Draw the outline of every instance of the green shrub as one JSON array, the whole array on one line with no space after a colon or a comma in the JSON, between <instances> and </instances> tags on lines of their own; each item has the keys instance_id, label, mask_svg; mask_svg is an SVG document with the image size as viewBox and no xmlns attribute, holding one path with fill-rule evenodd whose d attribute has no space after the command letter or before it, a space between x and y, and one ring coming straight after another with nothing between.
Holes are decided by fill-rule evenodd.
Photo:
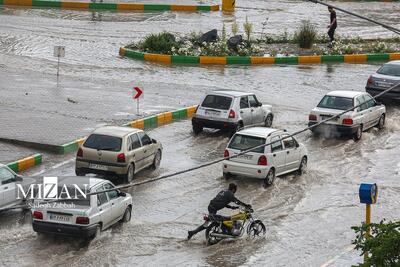
<instances>
[{"instance_id":1,"label":"green shrub","mask_svg":"<svg viewBox=\"0 0 400 267\"><path fill-rule=\"evenodd\" d=\"M175 41L175 37L171 34L166 32L161 32L163 33L155 34L151 34L145 37L146 38L142 41L140 45L142 50L146 52L155 53L167 54L171 54L171 51L172 47L179 47L179 43Z\"/></svg>"},{"instance_id":2,"label":"green shrub","mask_svg":"<svg viewBox=\"0 0 400 267\"><path fill-rule=\"evenodd\" d=\"M294 38L295 42L299 45L300 48L311 48L315 42L317 34L315 27L308 21L303 21L302 24L295 33Z\"/></svg>"},{"instance_id":3,"label":"green shrub","mask_svg":"<svg viewBox=\"0 0 400 267\"><path fill-rule=\"evenodd\" d=\"M382 221L378 224L370 224L371 236L366 239L365 234L368 228L365 223L361 226L351 227L356 233L356 239L352 242L357 250L361 250L362 253L368 252L369 254L367 261L362 264L356 265L360 267L375 266L379 267L382 266L400 266L400 222L386 222Z\"/></svg>"}]
</instances>

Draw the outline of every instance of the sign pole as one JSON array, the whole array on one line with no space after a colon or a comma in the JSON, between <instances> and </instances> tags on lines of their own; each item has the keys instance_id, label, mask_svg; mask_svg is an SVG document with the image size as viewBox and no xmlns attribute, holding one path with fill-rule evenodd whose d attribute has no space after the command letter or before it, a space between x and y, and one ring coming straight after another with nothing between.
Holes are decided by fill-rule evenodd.
<instances>
[{"instance_id":1,"label":"sign pole","mask_svg":"<svg viewBox=\"0 0 400 267\"><path fill-rule=\"evenodd\" d=\"M367 240L370 236L370 228L369 226L371 222L371 204L366 204L366 217L365 222L367 226L367 228L365 233L365 237ZM365 252L364 255L364 263L368 260L369 254L368 256L368 252Z\"/></svg>"},{"instance_id":2,"label":"sign pole","mask_svg":"<svg viewBox=\"0 0 400 267\"><path fill-rule=\"evenodd\" d=\"M57 56L58 58L57 73L57 88L59 84L59 69L60 59L60 55Z\"/></svg>"},{"instance_id":3,"label":"sign pole","mask_svg":"<svg viewBox=\"0 0 400 267\"><path fill-rule=\"evenodd\" d=\"M139 98L137 98L137 115L140 115L139 110Z\"/></svg>"}]
</instances>

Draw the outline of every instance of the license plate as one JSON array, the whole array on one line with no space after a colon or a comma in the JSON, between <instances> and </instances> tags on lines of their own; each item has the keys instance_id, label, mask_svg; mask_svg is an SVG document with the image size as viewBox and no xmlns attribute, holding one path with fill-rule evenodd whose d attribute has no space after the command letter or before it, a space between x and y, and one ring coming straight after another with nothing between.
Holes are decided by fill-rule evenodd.
<instances>
[{"instance_id":1,"label":"license plate","mask_svg":"<svg viewBox=\"0 0 400 267\"><path fill-rule=\"evenodd\" d=\"M70 216L55 214L51 214L49 216L51 221L52 220L65 222L69 222L70 220Z\"/></svg>"},{"instance_id":2,"label":"license plate","mask_svg":"<svg viewBox=\"0 0 400 267\"><path fill-rule=\"evenodd\" d=\"M220 112L216 111L207 110L206 109L205 114L212 117L216 117L220 115Z\"/></svg>"},{"instance_id":3,"label":"license plate","mask_svg":"<svg viewBox=\"0 0 400 267\"><path fill-rule=\"evenodd\" d=\"M392 85L390 83L382 82L376 82L377 86L387 88L388 88Z\"/></svg>"},{"instance_id":4,"label":"license plate","mask_svg":"<svg viewBox=\"0 0 400 267\"><path fill-rule=\"evenodd\" d=\"M250 160L254 157L252 155L242 154L244 155L239 155L237 158L248 160Z\"/></svg>"},{"instance_id":5,"label":"license plate","mask_svg":"<svg viewBox=\"0 0 400 267\"><path fill-rule=\"evenodd\" d=\"M96 164L94 164L90 163L89 166L89 168L93 169L102 170L108 170L107 166Z\"/></svg>"},{"instance_id":6,"label":"license plate","mask_svg":"<svg viewBox=\"0 0 400 267\"><path fill-rule=\"evenodd\" d=\"M332 115L320 115L321 119L324 120L329 119L327 118L331 118L334 116ZM336 118L332 119L333 121L337 120L337 116Z\"/></svg>"}]
</instances>

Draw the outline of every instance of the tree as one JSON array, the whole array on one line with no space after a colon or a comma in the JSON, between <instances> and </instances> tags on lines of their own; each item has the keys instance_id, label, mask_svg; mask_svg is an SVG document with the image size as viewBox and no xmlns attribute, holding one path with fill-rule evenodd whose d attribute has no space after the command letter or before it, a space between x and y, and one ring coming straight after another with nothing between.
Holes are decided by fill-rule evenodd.
<instances>
[{"instance_id":1,"label":"tree","mask_svg":"<svg viewBox=\"0 0 400 267\"><path fill-rule=\"evenodd\" d=\"M367 252L369 255L368 259L362 264L356 265L360 267L375 266L379 267L383 266L398 267L400 266L400 221L396 222L386 222L384 220L377 224L370 224L369 227L371 231L371 236L367 238L364 236L368 229L368 225L364 224L352 227L356 234L356 239L352 242L357 250L361 250L362 255Z\"/></svg>"}]
</instances>

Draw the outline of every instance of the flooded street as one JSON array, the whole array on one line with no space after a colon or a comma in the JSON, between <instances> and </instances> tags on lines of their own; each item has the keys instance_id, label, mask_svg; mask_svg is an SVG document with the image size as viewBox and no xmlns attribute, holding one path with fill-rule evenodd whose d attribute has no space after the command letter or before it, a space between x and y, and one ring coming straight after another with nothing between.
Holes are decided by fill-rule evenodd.
<instances>
[{"instance_id":1,"label":"flooded street","mask_svg":"<svg viewBox=\"0 0 400 267\"><path fill-rule=\"evenodd\" d=\"M234 89L254 92L264 104L271 104L275 115L273 127L293 132L306 127L309 112L327 92L337 89L363 91L368 78L380 65L344 64L296 66L220 67L166 66L119 58L119 47L153 32L172 29L181 33L222 27L222 22L230 23L236 19L242 23L246 15L254 22L254 30L260 33L265 17L269 18L264 32L280 33L307 18L316 23L321 32L325 31L328 18L326 9L311 3L291 1L239 1L236 15L224 15L220 13L126 13L74 11L50 9L28 9L0 8L0 101L4 109L0 115L3 124L17 129L10 134L36 141L42 138L51 142L66 141L85 135L99 125L123 122L135 118L135 107L129 94L133 83L146 91L141 103L144 114L197 104L207 92L216 89ZM40 236L33 232L29 212L13 211L2 213L0 217L0 266L7 266L189 266L320 266L332 259L330 266L349 266L362 260L358 252L349 249L355 233L349 228L364 220L364 206L359 204L358 187L361 182L376 182L380 188L378 204L373 207L373 221L399 218L399 193L400 157L398 150L400 143L400 108L391 104L387 109L386 127L382 132L374 128L364 133L361 142L345 139L326 139L313 137L309 131L296 138L308 148L309 160L307 172L301 176L292 174L277 178L273 186L263 189L260 181L237 177L232 180L238 184L237 198L253 205L256 216L267 225L267 237L258 240L240 239L206 247L204 233L200 233L190 241L186 241L187 231L200 225L210 199L230 184L222 178L222 166L218 164L185 174L130 189L134 204L132 222L113 227L89 244L76 239ZM162 142L164 147L162 165L156 172L146 170L137 174L136 182L181 170L222 157L229 137L224 133L208 131L194 137L189 121L181 121L149 131L151 136ZM364 3L334 2L339 5L395 26L400 24L399 4L371 2ZM74 154L45 159L45 164L23 174L29 176L38 174L49 176L74 176ZM349 17L339 18L339 34L357 34L365 37L390 36L387 32ZM51 56L54 45L66 45L66 57L62 59L60 85L56 88L56 59ZM68 96L78 101L75 106L64 101ZM21 102L27 91L29 101ZM4 126L0 132L8 133ZM54 115L58 122L51 122ZM260 6L266 9L253 9Z\"/></svg>"}]
</instances>

